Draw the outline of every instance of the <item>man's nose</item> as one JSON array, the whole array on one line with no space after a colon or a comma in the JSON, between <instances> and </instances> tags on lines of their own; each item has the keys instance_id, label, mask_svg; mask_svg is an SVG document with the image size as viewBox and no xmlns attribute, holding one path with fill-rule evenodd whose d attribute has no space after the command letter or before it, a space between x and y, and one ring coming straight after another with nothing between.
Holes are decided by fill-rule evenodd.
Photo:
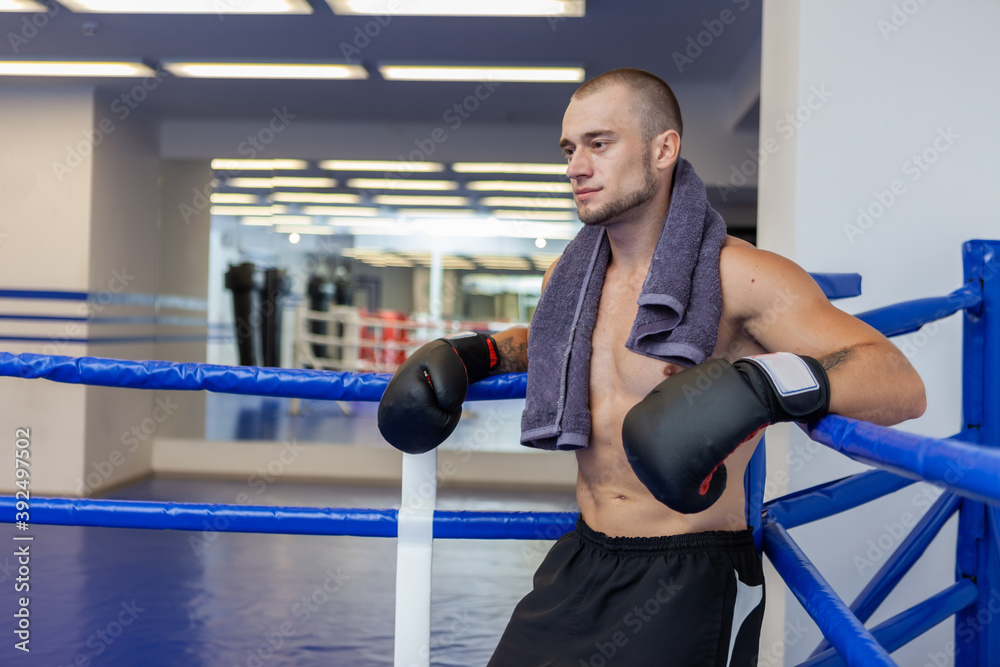
<instances>
[{"instance_id":1,"label":"man's nose","mask_svg":"<svg viewBox=\"0 0 1000 667\"><path fill-rule=\"evenodd\" d=\"M580 151L576 151L572 155L568 164L566 174L568 178L572 179L585 178L591 176L592 166L591 162L584 152Z\"/></svg>"}]
</instances>

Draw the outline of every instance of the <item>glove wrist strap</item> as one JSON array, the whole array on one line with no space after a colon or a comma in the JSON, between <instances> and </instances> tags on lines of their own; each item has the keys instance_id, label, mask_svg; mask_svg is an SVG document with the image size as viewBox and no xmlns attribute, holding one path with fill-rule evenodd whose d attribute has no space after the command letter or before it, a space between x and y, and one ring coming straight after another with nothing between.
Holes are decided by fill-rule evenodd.
<instances>
[{"instance_id":1,"label":"glove wrist strap","mask_svg":"<svg viewBox=\"0 0 1000 667\"><path fill-rule=\"evenodd\" d=\"M746 377L767 406L771 414L772 422L785 421L810 422L828 414L830 397L829 380L825 371L815 358L784 352L744 357L734 364Z\"/></svg>"},{"instance_id":2,"label":"glove wrist strap","mask_svg":"<svg viewBox=\"0 0 1000 667\"><path fill-rule=\"evenodd\" d=\"M489 335L473 332L463 332L441 339L453 347L465 365L470 383L476 382L488 376L500 363L498 347L495 340Z\"/></svg>"}]
</instances>

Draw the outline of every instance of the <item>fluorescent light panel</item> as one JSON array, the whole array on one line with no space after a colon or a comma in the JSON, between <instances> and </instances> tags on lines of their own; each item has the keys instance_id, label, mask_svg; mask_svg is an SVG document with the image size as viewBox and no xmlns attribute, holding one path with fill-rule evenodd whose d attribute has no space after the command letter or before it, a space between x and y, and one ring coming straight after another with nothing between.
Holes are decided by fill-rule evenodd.
<instances>
[{"instance_id":1,"label":"fluorescent light panel","mask_svg":"<svg viewBox=\"0 0 1000 667\"><path fill-rule=\"evenodd\" d=\"M458 183L454 181L436 180L401 179L355 178L346 182L347 187L363 189L408 190L432 190L441 191L458 189Z\"/></svg>"},{"instance_id":2,"label":"fluorescent light panel","mask_svg":"<svg viewBox=\"0 0 1000 667\"><path fill-rule=\"evenodd\" d=\"M383 65L378 69L384 79L392 81L438 81L485 82L513 82L578 83L584 81L585 73L582 67L530 67L446 66Z\"/></svg>"},{"instance_id":3,"label":"fluorescent light panel","mask_svg":"<svg viewBox=\"0 0 1000 667\"><path fill-rule=\"evenodd\" d=\"M229 171L260 170L300 170L308 168L308 164L305 160L283 159L214 159L211 163L212 169Z\"/></svg>"},{"instance_id":4,"label":"fluorescent light panel","mask_svg":"<svg viewBox=\"0 0 1000 667\"><path fill-rule=\"evenodd\" d=\"M270 189L278 187L336 187L338 181L334 179L315 177L273 177L269 178L247 177L230 178L226 182L229 187L237 188Z\"/></svg>"},{"instance_id":5,"label":"fluorescent light panel","mask_svg":"<svg viewBox=\"0 0 1000 667\"><path fill-rule=\"evenodd\" d=\"M252 216L284 213L287 207L281 206L218 206L212 205L210 211L212 215Z\"/></svg>"},{"instance_id":6,"label":"fluorescent light panel","mask_svg":"<svg viewBox=\"0 0 1000 667\"><path fill-rule=\"evenodd\" d=\"M154 70L140 62L118 61L53 61L5 60L0 60L0 76L42 76L65 77L149 77L155 74Z\"/></svg>"},{"instance_id":7,"label":"fluorescent light panel","mask_svg":"<svg viewBox=\"0 0 1000 667\"><path fill-rule=\"evenodd\" d=\"M373 197L373 201L378 204L397 206L469 206L470 202L467 197L449 196L419 196L397 195L378 195Z\"/></svg>"},{"instance_id":8,"label":"fluorescent light panel","mask_svg":"<svg viewBox=\"0 0 1000 667\"><path fill-rule=\"evenodd\" d=\"M364 15L385 14L415 16L530 16L553 17L583 17L585 13L585 0L507 0L500 2L477 0L396 0L392 3L385 0L326 0L336 14L349 15Z\"/></svg>"},{"instance_id":9,"label":"fluorescent light panel","mask_svg":"<svg viewBox=\"0 0 1000 667\"><path fill-rule=\"evenodd\" d=\"M360 195L340 193L287 192L276 192L271 195L271 199L275 201L322 204L359 204L363 201Z\"/></svg>"},{"instance_id":10,"label":"fluorescent light panel","mask_svg":"<svg viewBox=\"0 0 1000 667\"><path fill-rule=\"evenodd\" d=\"M547 209L556 208L575 208L576 205L573 199L566 198L544 197L485 197L480 200L481 204L488 207L518 207Z\"/></svg>"},{"instance_id":11,"label":"fluorescent light panel","mask_svg":"<svg viewBox=\"0 0 1000 667\"><path fill-rule=\"evenodd\" d=\"M562 193L572 193L572 187L571 183L557 182L525 181L472 181L465 184L469 190L480 191L501 191L524 192L540 192L557 194Z\"/></svg>"},{"instance_id":12,"label":"fluorescent light panel","mask_svg":"<svg viewBox=\"0 0 1000 667\"><path fill-rule=\"evenodd\" d=\"M275 225L275 232L285 234L290 234L294 233L302 235L330 235L337 234L339 230L329 227L310 225L282 224Z\"/></svg>"},{"instance_id":13,"label":"fluorescent light panel","mask_svg":"<svg viewBox=\"0 0 1000 667\"><path fill-rule=\"evenodd\" d=\"M562 163L515 163L457 162L452 165L452 170L458 173L512 174L561 175L566 173L567 165Z\"/></svg>"},{"instance_id":14,"label":"fluorescent light panel","mask_svg":"<svg viewBox=\"0 0 1000 667\"><path fill-rule=\"evenodd\" d=\"M492 216L498 219L519 220L556 221L577 221L577 213L570 211L540 211L509 209L497 209L491 212Z\"/></svg>"},{"instance_id":15,"label":"fluorescent light panel","mask_svg":"<svg viewBox=\"0 0 1000 667\"><path fill-rule=\"evenodd\" d=\"M305 206L301 209L303 214L312 215L342 217L374 217L379 215L379 209L371 207L333 206Z\"/></svg>"},{"instance_id":16,"label":"fluorescent light panel","mask_svg":"<svg viewBox=\"0 0 1000 667\"><path fill-rule=\"evenodd\" d=\"M239 79L308 79L317 80L340 79L368 79L368 74L364 67L356 65L306 63L247 63L163 61L162 66L172 74L179 77Z\"/></svg>"},{"instance_id":17,"label":"fluorescent light panel","mask_svg":"<svg viewBox=\"0 0 1000 667\"><path fill-rule=\"evenodd\" d=\"M444 170L444 163L426 162L384 161L370 160L326 160L319 163L321 169L333 171L379 171L404 173L411 172L440 172Z\"/></svg>"},{"instance_id":18,"label":"fluorescent light panel","mask_svg":"<svg viewBox=\"0 0 1000 667\"><path fill-rule=\"evenodd\" d=\"M229 193L214 193L209 197L212 204L254 204L258 203L258 196L253 194Z\"/></svg>"},{"instance_id":19,"label":"fluorescent light panel","mask_svg":"<svg viewBox=\"0 0 1000 667\"><path fill-rule=\"evenodd\" d=\"M0 12L47 12L48 8L44 5L33 0L0 0Z\"/></svg>"},{"instance_id":20,"label":"fluorescent light panel","mask_svg":"<svg viewBox=\"0 0 1000 667\"><path fill-rule=\"evenodd\" d=\"M61 4L76 13L123 13L134 14L139 13L162 14L174 13L183 14L277 14L309 14L313 10L306 0L242 0L238 2L222 2L216 0L59 0Z\"/></svg>"},{"instance_id":21,"label":"fluorescent light panel","mask_svg":"<svg viewBox=\"0 0 1000 667\"><path fill-rule=\"evenodd\" d=\"M474 217L478 214L474 209L467 209L459 208L455 209L413 208L400 208L395 212L402 217L455 217L459 216Z\"/></svg>"}]
</instances>

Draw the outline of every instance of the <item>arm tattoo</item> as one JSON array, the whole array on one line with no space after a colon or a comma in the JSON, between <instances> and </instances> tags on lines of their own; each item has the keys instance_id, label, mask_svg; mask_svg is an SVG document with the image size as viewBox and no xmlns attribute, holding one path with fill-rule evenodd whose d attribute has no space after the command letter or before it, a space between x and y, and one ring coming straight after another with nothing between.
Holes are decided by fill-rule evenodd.
<instances>
[{"instance_id":1,"label":"arm tattoo","mask_svg":"<svg viewBox=\"0 0 1000 667\"><path fill-rule=\"evenodd\" d=\"M853 348L844 348L824 357L819 360L824 370L829 371L851 356L853 352Z\"/></svg>"},{"instance_id":2,"label":"arm tattoo","mask_svg":"<svg viewBox=\"0 0 1000 667\"><path fill-rule=\"evenodd\" d=\"M524 342L519 342L512 338L498 341L499 363L493 374L512 373L519 373L527 371L527 344Z\"/></svg>"}]
</instances>

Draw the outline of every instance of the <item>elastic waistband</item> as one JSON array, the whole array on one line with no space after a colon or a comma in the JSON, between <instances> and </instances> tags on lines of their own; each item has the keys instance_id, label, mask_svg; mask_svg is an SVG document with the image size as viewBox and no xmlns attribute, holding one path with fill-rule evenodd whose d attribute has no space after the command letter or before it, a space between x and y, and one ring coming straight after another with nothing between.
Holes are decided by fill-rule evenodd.
<instances>
[{"instance_id":1,"label":"elastic waistband","mask_svg":"<svg viewBox=\"0 0 1000 667\"><path fill-rule=\"evenodd\" d=\"M580 515L575 526L575 533L585 542L612 555L637 556L677 555L683 553L708 552L716 553L744 551L748 549L756 551L752 529L736 531L710 531L673 535L649 537L611 537L589 527Z\"/></svg>"}]
</instances>

